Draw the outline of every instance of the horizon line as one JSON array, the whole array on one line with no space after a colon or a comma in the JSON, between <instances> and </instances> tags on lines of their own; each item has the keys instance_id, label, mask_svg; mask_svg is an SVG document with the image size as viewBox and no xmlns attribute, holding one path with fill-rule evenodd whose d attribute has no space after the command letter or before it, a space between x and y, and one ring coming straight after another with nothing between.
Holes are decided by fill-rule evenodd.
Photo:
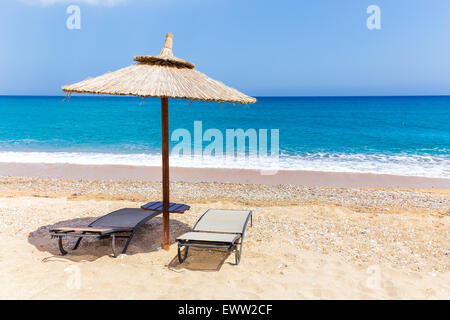
<instances>
[{"instance_id":1,"label":"horizon line","mask_svg":"<svg viewBox=\"0 0 450 320\"><path fill-rule=\"evenodd\" d=\"M374 97L450 97L450 94L407 94L403 95L399 94L400 95L256 95L253 97L260 98L360 98L365 97L369 98ZM140 97L131 95L108 95L82 94L78 94L71 97L91 97L132 98L144 98ZM0 97L59 97L64 98L68 95L43 95L29 94L0 94ZM188 99L176 98L172 98L178 100L190 100ZM148 98L153 98L157 99L160 97L145 97Z\"/></svg>"}]
</instances>

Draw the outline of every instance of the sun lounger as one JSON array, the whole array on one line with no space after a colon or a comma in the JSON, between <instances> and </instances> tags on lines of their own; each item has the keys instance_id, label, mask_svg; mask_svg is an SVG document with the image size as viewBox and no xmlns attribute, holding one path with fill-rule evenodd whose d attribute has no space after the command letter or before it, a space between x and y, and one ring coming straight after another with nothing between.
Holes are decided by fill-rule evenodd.
<instances>
[{"instance_id":1,"label":"sun lounger","mask_svg":"<svg viewBox=\"0 0 450 320\"><path fill-rule=\"evenodd\" d=\"M252 211L234 210L209 209L201 216L194 226L191 232L185 233L177 238L178 246L178 259L181 264L186 258L188 253L189 247L212 248L226 248L230 252L235 250L235 261L238 266L241 256L245 230L249 219L252 226ZM185 247L184 254L181 254L181 247Z\"/></svg>"},{"instance_id":2,"label":"sun lounger","mask_svg":"<svg viewBox=\"0 0 450 320\"><path fill-rule=\"evenodd\" d=\"M84 237L93 237L99 239L111 238L111 245L114 257L118 256L116 255L115 238L126 238L128 239L122 251L123 255L125 253L137 228L142 224L161 213L159 212L146 210L135 208L124 208L107 214L97 219L85 227L60 227L50 229L51 238L58 237L58 245L62 255L67 254L63 246L62 239L65 237L79 237L75 245L72 250L76 250Z\"/></svg>"}]
</instances>

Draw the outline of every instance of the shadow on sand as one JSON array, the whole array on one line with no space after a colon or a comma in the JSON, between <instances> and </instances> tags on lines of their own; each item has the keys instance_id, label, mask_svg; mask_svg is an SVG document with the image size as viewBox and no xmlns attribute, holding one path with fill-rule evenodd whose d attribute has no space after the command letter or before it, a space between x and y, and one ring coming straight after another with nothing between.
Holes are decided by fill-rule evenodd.
<instances>
[{"instance_id":1,"label":"shadow on sand","mask_svg":"<svg viewBox=\"0 0 450 320\"><path fill-rule=\"evenodd\" d=\"M58 247L58 240L50 237L49 229L56 227L77 226L86 226L99 217L86 217L62 221L55 224L42 226L28 235L28 242L34 246L37 250L51 254L43 260L46 261L54 261L69 260L73 262L88 261L94 261L105 256L113 257L111 247L111 239L99 239L87 237L82 240L78 249L74 251L69 250L67 255L62 256ZM180 265L176 254L168 265L169 269L176 271L184 269L195 271L219 271L222 266L230 254L227 249L212 249L190 248L187 259ZM126 255L154 252L161 250L162 228L162 222L161 215L150 220L138 228L127 250ZM190 226L175 219L170 219L170 245L174 244L177 237L191 230ZM71 249L75 244L78 237L66 237L64 240L64 248ZM116 246L119 253L125 244L126 239L116 239Z\"/></svg>"},{"instance_id":2,"label":"shadow on sand","mask_svg":"<svg viewBox=\"0 0 450 320\"><path fill-rule=\"evenodd\" d=\"M113 257L111 246L111 239L104 239L100 240L87 237L82 240L78 249L74 251L68 250L68 255L62 256L58 248L58 240L50 237L49 230L54 227L77 226L86 226L98 217L87 217L62 221L52 225L46 225L28 234L28 242L34 246L40 251L47 252L52 255L45 261L65 259L75 262L83 261L94 261L102 257L107 256ZM139 227L129 245L126 255L133 255L139 253L146 253L160 250L162 235L162 218L159 216L152 219ZM190 226L175 219L171 219L170 222L171 233L170 238L170 243L173 244L178 236L186 232L190 231ZM64 248L71 249L75 244L77 237L66 237L64 240ZM126 239L116 239L116 246L119 253L126 243Z\"/></svg>"},{"instance_id":3,"label":"shadow on sand","mask_svg":"<svg viewBox=\"0 0 450 320\"><path fill-rule=\"evenodd\" d=\"M230 255L230 252L226 249L216 248L218 249L208 249L191 247L189 250L188 255L185 261L181 264L179 263L177 255L172 259L168 266L171 269L176 271L180 270L185 269L193 271L219 271L227 259ZM234 265L232 262L228 264ZM183 256L183 250L182 253Z\"/></svg>"}]
</instances>

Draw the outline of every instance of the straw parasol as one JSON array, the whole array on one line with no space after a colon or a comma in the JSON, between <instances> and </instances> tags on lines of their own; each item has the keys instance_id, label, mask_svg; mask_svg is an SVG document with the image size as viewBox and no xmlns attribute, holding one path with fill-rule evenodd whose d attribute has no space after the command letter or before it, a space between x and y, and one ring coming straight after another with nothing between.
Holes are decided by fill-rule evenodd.
<instances>
[{"instance_id":1,"label":"straw parasol","mask_svg":"<svg viewBox=\"0 0 450 320\"><path fill-rule=\"evenodd\" d=\"M204 74L194 69L194 64L174 56L172 52L173 35L167 32L164 47L158 56L137 56L133 58L137 63L130 66L73 84L65 86L61 89L69 95L73 93L107 94L114 95L130 95L142 97L161 97L162 145L162 186L163 200L160 208L163 214L163 248L169 250L169 212L180 212L171 209L173 205L169 203L169 147L168 124L168 98L208 101L225 102L248 104L255 103L256 99L245 95L237 90L227 86L221 82L210 78Z\"/></svg>"}]
</instances>

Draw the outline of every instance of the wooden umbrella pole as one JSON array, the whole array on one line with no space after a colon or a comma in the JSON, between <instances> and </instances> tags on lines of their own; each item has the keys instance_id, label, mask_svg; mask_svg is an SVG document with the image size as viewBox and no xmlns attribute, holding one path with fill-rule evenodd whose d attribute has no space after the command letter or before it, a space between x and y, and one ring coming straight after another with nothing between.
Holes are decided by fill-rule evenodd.
<instances>
[{"instance_id":1,"label":"wooden umbrella pole","mask_svg":"<svg viewBox=\"0 0 450 320\"><path fill-rule=\"evenodd\" d=\"M163 204L163 241L162 245L165 250L169 250L170 240L170 235L169 226L170 222L169 217L169 144L168 121L168 98L161 98L161 112L162 134L162 182Z\"/></svg>"}]
</instances>

